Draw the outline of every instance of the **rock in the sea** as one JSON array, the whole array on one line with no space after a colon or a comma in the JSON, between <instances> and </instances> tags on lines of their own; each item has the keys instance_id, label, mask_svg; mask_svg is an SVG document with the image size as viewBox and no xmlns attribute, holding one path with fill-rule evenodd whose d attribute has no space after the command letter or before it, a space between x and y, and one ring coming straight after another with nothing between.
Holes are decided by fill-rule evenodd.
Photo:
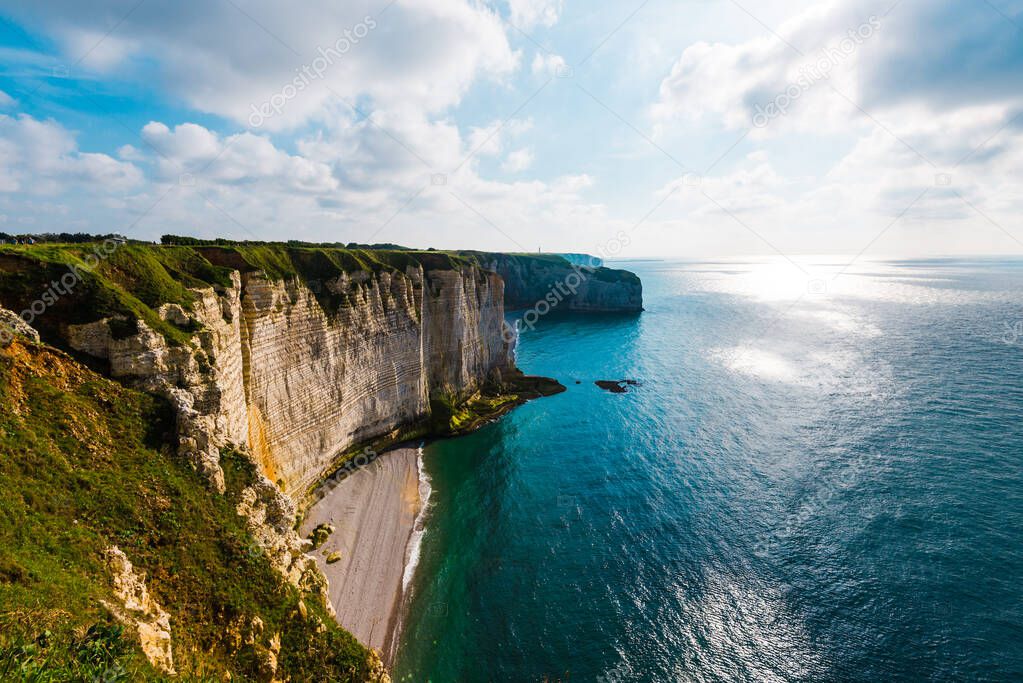
<instances>
[{"instance_id":1,"label":"rock in the sea","mask_svg":"<svg viewBox=\"0 0 1023 683\"><path fill-rule=\"evenodd\" d=\"M594 383L601 388L612 393L627 393L627 386L642 386L638 380L626 379L621 380L599 380Z\"/></svg>"}]
</instances>

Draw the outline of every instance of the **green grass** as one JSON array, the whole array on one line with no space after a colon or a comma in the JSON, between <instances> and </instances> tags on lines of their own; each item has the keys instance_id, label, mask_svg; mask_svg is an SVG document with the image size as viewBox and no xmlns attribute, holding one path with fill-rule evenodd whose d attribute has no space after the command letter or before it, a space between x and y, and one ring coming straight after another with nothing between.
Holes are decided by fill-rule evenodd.
<instances>
[{"instance_id":1,"label":"green grass","mask_svg":"<svg viewBox=\"0 0 1023 683\"><path fill-rule=\"evenodd\" d=\"M129 389L98 376L61 353L41 346L16 344L0 353L0 486L5 496L0 511L0 680L83 680L82 648L91 649L89 631L101 634L109 653L94 666L125 671L132 681L157 679L128 631L114 639L111 618L99 600L113 601L111 582L100 553L116 544L146 578L152 596L170 613L176 669L190 677L221 676L226 670L248 679L259 676L252 646L234 647L228 634L229 627L258 616L266 623L265 637L281 632L280 679L290 675L293 681L360 680L365 676L367 651L328 617L321 600L306 597L307 611L328 627L319 634L314 620L299 617L299 593L271 568L229 500L252 479L254 466L241 455L226 451L223 458L229 496L214 495L195 471L176 456L168 443L175 429L170 409L161 399Z\"/></svg>"},{"instance_id":2,"label":"green grass","mask_svg":"<svg viewBox=\"0 0 1023 683\"><path fill-rule=\"evenodd\" d=\"M123 625L110 623L96 623L80 634L55 624L56 631L39 627L38 619L45 615L26 613L0 615L0 681L30 681L35 683L93 681L116 683L140 680L152 680L160 678L125 635Z\"/></svg>"},{"instance_id":3,"label":"green grass","mask_svg":"<svg viewBox=\"0 0 1023 683\"><path fill-rule=\"evenodd\" d=\"M155 309L166 303L175 303L190 309L196 297L188 287L229 284L230 269L216 267L191 250L175 247L158 249L144 245L127 244L119 247L103 259L96 256L98 245L46 245L0 247L0 304L17 312L28 309L36 300L47 303L45 310L31 322L50 343L60 343L62 325L88 323L107 316L124 316L128 321L143 320L173 344L184 344L191 334L161 319ZM134 332L134 324L124 325L124 334Z\"/></svg>"}]
</instances>

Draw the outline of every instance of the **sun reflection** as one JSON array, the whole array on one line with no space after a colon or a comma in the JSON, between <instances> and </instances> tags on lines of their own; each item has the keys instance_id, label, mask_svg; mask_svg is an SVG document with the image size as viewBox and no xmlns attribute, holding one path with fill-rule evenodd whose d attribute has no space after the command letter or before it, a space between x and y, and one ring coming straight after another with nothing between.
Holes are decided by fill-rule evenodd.
<instances>
[{"instance_id":1,"label":"sun reflection","mask_svg":"<svg viewBox=\"0 0 1023 683\"><path fill-rule=\"evenodd\" d=\"M826 281L807 268L783 260L763 263L753 265L748 272L743 275L739 284L751 295L761 300L772 301L792 300L812 294L818 294L826 290Z\"/></svg>"},{"instance_id":2,"label":"sun reflection","mask_svg":"<svg viewBox=\"0 0 1023 683\"><path fill-rule=\"evenodd\" d=\"M787 604L787 587L776 585L752 586L740 579L711 574L696 601L685 606L697 630L691 634L692 645L718 674L715 678L731 680L784 681L805 679L815 673L819 675L823 668L819 653L814 650L805 627Z\"/></svg>"},{"instance_id":3,"label":"sun reflection","mask_svg":"<svg viewBox=\"0 0 1023 683\"><path fill-rule=\"evenodd\" d=\"M712 357L726 367L734 372L755 377L760 379L787 382L798 382L799 373L797 368L786 359L774 353L748 345L726 349L722 349L712 352Z\"/></svg>"},{"instance_id":4,"label":"sun reflection","mask_svg":"<svg viewBox=\"0 0 1023 683\"><path fill-rule=\"evenodd\" d=\"M939 302L964 303L995 300L1006 295L1002 292L988 292L955 288L954 279L948 269L919 269L908 274L898 263L847 256L817 256L799 255L794 257L754 258L712 263L724 277L705 279L700 284L709 290L748 297L768 303L817 303L828 309L839 299L886 300L925 305Z\"/></svg>"}]
</instances>

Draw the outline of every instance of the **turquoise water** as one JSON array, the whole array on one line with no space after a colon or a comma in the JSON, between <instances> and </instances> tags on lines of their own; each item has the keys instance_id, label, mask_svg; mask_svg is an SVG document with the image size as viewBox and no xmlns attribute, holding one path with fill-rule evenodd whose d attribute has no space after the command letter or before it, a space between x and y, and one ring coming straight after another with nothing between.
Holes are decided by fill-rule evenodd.
<instances>
[{"instance_id":1,"label":"turquoise water","mask_svg":"<svg viewBox=\"0 0 1023 683\"><path fill-rule=\"evenodd\" d=\"M803 259L799 270L787 262L622 264L643 277L647 311L639 316L547 319L521 337L517 361L528 372L558 377L569 391L528 405L471 436L430 445L424 457L433 487L428 527L395 673L398 681L885 681L1022 680L1023 668L1023 261L864 262L843 273L832 263ZM593 380L626 378L643 382L625 395L612 395L593 386Z\"/></svg>"}]
</instances>

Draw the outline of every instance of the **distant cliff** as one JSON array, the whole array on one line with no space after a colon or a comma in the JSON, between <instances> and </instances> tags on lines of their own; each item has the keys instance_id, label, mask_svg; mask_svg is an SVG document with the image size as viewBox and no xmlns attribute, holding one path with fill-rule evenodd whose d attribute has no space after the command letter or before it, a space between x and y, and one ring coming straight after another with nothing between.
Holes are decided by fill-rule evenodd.
<instances>
[{"instance_id":1,"label":"distant cliff","mask_svg":"<svg viewBox=\"0 0 1023 683\"><path fill-rule=\"evenodd\" d=\"M630 272L572 262L560 255L460 252L464 255L477 259L482 266L499 274L505 283L505 307L510 310L530 309L545 301L552 305L552 309L563 312L642 312L642 285L639 277Z\"/></svg>"}]
</instances>

